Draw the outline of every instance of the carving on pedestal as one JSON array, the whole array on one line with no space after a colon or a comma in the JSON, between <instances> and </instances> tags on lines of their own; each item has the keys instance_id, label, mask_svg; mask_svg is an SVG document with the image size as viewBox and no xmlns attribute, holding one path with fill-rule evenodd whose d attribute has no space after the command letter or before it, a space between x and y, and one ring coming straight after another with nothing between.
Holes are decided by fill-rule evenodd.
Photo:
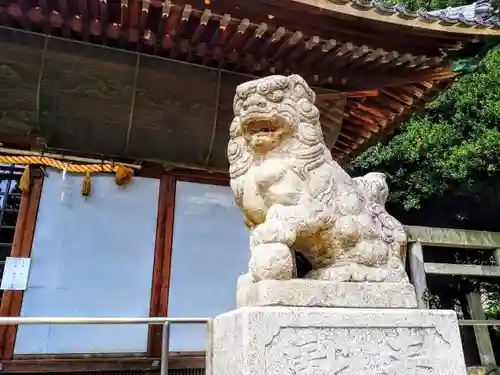
<instances>
[{"instance_id":1,"label":"carving on pedestal","mask_svg":"<svg viewBox=\"0 0 500 375\"><path fill-rule=\"evenodd\" d=\"M314 104L315 94L299 75L290 76L271 76L241 84L237 88L233 106L235 116L231 124L228 151L231 185L237 203L243 212L245 221L251 231L251 256L248 278L255 282L262 280L286 280L295 277L294 258L297 251L311 263L312 269L305 277L314 279L339 281L408 282L402 261L407 238L403 226L384 209L389 189L382 173L370 173L363 177L353 179L333 160L324 142L319 119L319 111Z\"/></svg>"},{"instance_id":2,"label":"carving on pedestal","mask_svg":"<svg viewBox=\"0 0 500 375\"><path fill-rule=\"evenodd\" d=\"M265 373L271 375L284 373L314 375L353 375L362 374L374 369L378 369L377 373L385 375L399 375L403 374L420 375L438 375L437 370L443 366L443 355L449 350L450 344L434 327L419 328L373 327L317 327L304 327L286 326L280 328L278 332L265 346L266 369ZM280 361L275 361L278 357L284 358Z\"/></svg>"}]
</instances>

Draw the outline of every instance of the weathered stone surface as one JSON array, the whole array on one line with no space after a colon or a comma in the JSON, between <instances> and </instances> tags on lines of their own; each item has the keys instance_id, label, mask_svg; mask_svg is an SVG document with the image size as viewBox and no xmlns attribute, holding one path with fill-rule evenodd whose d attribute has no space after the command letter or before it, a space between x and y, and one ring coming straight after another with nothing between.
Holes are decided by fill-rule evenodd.
<instances>
[{"instance_id":1,"label":"weathered stone surface","mask_svg":"<svg viewBox=\"0 0 500 375\"><path fill-rule=\"evenodd\" d=\"M346 282L339 283L331 281L324 281L308 279L278 280L264 280L257 283L248 282L243 277L238 281L237 298L238 307L251 306L293 306L326 307L363 307L386 308L416 308L417 304L414 288L410 283L374 283L366 282L362 283Z\"/></svg>"},{"instance_id":2,"label":"weathered stone surface","mask_svg":"<svg viewBox=\"0 0 500 375\"><path fill-rule=\"evenodd\" d=\"M251 307L239 309L219 316L212 323L209 338L211 349L207 357L207 375L283 375L287 374L318 375L466 375L466 371L456 315L453 311L405 309L342 309L287 307Z\"/></svg>"},{"instance_id":3,"label":"weathered stone surface","mask_svg":"<svg viewBox=\"0 0 500 375\"><path fill-rule=\"evenodd\" d=\"M407 238L403 226L384 210L389 190L384 175L377 172L353 179L333 160L323 140L318 110L314 104L315 94L299 75L286 76L272 76L248 82L238 86L234 102L234 119L231 125L228 151L231 185L237 203L251 232L249 272L239 279L237 296L240 309L218 316L209 326L206 375L466 375L461 343L455 312L428 310L417 310L414 289L409 283L403 264ZM313 267L304 279L295 279L295 252L300 252Z\"/></svg>"},{"instance_id":4,"label":"weathered stone surface","mask_svg":"<svg viewBox=\"0 0 500 375\"><path fill-rule=\"evenodd\" d=\"M306 277L313 279L360 282L408 282L402 261L406 240L406 234L402 225L384 210L389 188L382 173L370 173L363 177L351 178L332 158L323 138L320 121L319 111L315 105L315 93L299 75L283 76L275 75L247 82L237 87L234 103L234 119L231 123L228 150L231 184L237 203L243 212L245 221L251 230L249 274L253 281L268 280L286 280L294 278L294 255L292 250L299 251L312 265L313 270Z\"/></svg>"}]
</instances>

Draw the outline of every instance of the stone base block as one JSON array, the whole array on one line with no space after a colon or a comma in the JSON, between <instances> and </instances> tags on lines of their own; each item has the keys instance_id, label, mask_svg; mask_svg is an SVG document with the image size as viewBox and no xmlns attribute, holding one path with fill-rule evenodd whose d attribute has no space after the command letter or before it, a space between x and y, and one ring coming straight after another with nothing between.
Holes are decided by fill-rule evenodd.
<instances>
[{"instance_id":1,"label":"stone base block","mask_svg":"<svg viewBox=\"0 0 500 375\"><path fill-rule=\"evenodd\" d=\"M308 279L276 280L265 280L255 283L242 276L238 282L237 297L238 307L253 306L293 306L326 307L407 308L417 308L417 303L414 287L409 283L367 282L337 282Z\"/></svg>"},{"instance_id":2,"label":"stone base block","mask_svg":"<svg viewBox=\"0 0 500 375\"><path fill-rule=\"evenodd\" d=\"M210 326L207 359L207 375L287 375L292 374L311 375L467 375L456 315L453 311L405 309L359 309L291 307L245 307L216 317Z\"/></svg>"}]
</instances>

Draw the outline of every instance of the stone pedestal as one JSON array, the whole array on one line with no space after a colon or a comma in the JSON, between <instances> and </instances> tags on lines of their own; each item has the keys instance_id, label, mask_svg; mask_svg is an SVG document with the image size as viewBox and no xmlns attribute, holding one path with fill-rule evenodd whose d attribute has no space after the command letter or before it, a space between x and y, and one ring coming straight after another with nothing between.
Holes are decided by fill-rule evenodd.
<instances>
[{"instance_id":1,"label":"stone pedestal","mask_svg":"<svg viewBox=\"0 0 500 375\"><path fill-rule=\"evenodd\" d=\"M265 280L255 283L249 281L246 275L239 278L237 289L237 307L254 306L282 306L327 307L386 308L416 308L417 304L414 286L407 282L396 283L380 282L365 282L361 283L328 281L308 279L278 280Z\"/></svg>"},{"instance_id":2,"label":"stone pedestal","mask_svg":"<svg viewBox=\"0 0 500 375\"><path fill-rule=\"evenodd\" d=\"M453 311L404 309L327 308L279 306L257 306L242 308L217 316L211 325L209 334L210 348L207 354L207 375L384 375L466 375L466 371L456 315Z\"/></svg>"}]
</instances>

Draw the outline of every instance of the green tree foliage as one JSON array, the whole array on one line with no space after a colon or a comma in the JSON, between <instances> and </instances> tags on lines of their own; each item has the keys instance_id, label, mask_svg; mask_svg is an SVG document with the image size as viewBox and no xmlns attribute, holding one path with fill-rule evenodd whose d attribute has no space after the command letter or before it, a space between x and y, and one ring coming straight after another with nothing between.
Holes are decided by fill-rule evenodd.
<instances>
[{"instance_id":1,"label":"green tree foliage","mask_svg":"<svg viewBox=\"0 0 500 375\"><path fill-rule=\"evenodd\" d=\"M500 48L496 47L484 59L484 69L461 77L451 88L440 95L421 112L415 115L404 125L396 136L369 149L350 164L347 169L355 176L376 170L386 172L392 190L388 208L406 224L433 225L500 231L500 83Z\"/></svg>"},{"instance_id":2,"label":"green tree foliage","mask_svg":"<svg viewBox=\"0 0 500 375\"><path fill-rule=\"evenodd\" d=\"M346 167L352 175L361 175L371 171L381 171L386 173L391 191L387 209L405 224L500 231L500 45L489 52L478 69L473 73L462 76L450 89L441 94L422 111L411 118L394 137L369 149ZM465 294L473 290L479 291L485 300L483 306L488 319L500 319L500 284L497 279L488 280L457 276L427 276L432 308L460 309L460 318L469 318ZM490 251L466 251L434 248L425 250L426 261L490 265L495 264ZM481 46L468 46L472 49L456 56L456 71L467 72L474 68L484 56L483 52L499 42L487 39ZM393 4L400 3L413 10L421 8L436 9L469 4L472 0L393 0ZM478 365L480 360L474 352L475 338L472 329L462 329L462 337L468 365ZM496 356L500 359L500 328L490 327L491 337ZM500 0L492 0L492 5L498 9Z\"/></svg>"},{"instance_id":3,"label":"green tree foliage","mask_svg":"<svg viewBox=\"0 0 500 375\"><path fill-rule=\"evenodd\" d=\"M403 3L406 8L412 10L417 10L423 8L423 9L432 10L441 9L449 7L453 7L471 4L473 2L469 0L408 0L403 2L399 1L392 1L393 4L398 3Z\"/></svg>"},{"instance_id":4,"label":"green tree foliage","mask_svg":"<svg viewBox=\"0 0 500 375\"><path fill-rule=\"evenodd\" d=\"M396 136L369 149L351 163L347 168L352 175L361 175L371 171L384 171L387 175L391 189L390 200L388 206L389 211L406 224L500 231L500 46L489 52L483 62L483 69L463 76L449 89L441 94L421 112L415 115L404 125ZM434 307L454 309L457 303L463 307L467 306L464 295L471 290L478 290L486 299L483 307L488 319L500 319L500 283L488 280L476 280L466 277L444 277L427 278ZM427 261L476 264L494 264L490 252L439 251L435 249L426 253ZM500 330L490 326L494 347L500 357ZM463 338L468 343L466 347L473 347L475 338L469 329Z\"/></svg>"}]
</instances>

